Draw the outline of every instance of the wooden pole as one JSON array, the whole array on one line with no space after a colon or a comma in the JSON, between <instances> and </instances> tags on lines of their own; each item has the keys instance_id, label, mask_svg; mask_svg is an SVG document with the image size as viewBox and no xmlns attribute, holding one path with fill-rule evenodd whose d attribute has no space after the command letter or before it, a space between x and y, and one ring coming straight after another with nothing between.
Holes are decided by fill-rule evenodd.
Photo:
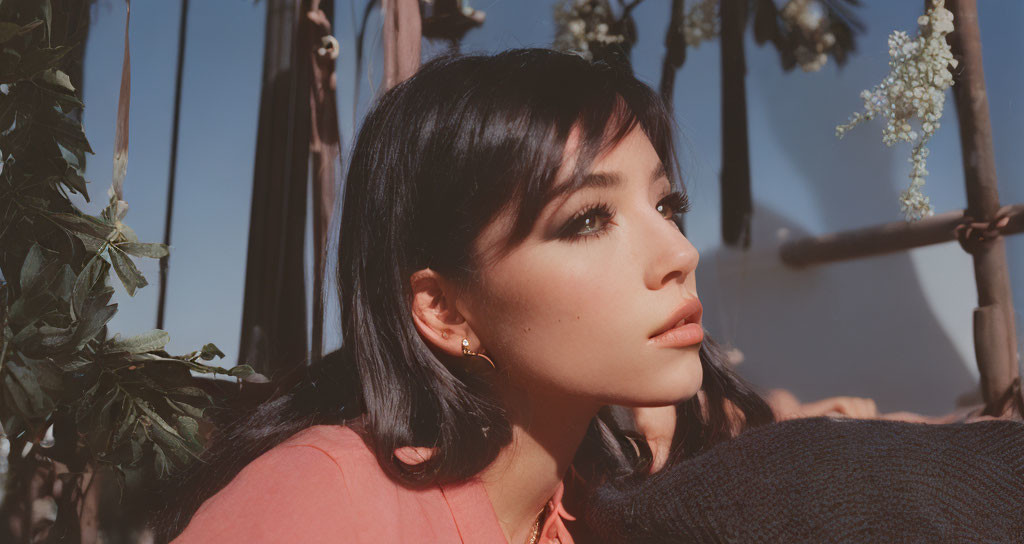
<instances>
[{"instance_id":1,"label":"wooden pole","mask_svg":"<svg viewBox=\"0 0 1024 544\"><path fill-rule=\"evenodd\" d=\"M982 58L981 41L975 0L947 0L948 9L953 12L955 30L948 37L955 57L959 60L953 88L960 128L960 137L967 194L967 214L981 222L991 221L1000 207L988 104ZM1005 242L1001 236L976 245L972 250L978 294L978 307L975 311L975 338L983 397L987 403L1001 396L1019 374L1011 290L1005 252ZM1001 341L1002 348L988 344Z\"/></svg>"},{"instance_id":2,"label":"wooden pole","mask_svg":"<svg viewBox=\"0 0 1024 544\"><path fill-rule=\"evenodd\" d=\"M305 52L310 58L311 71L310 92L310 148L313 171L312 179L313 221L313 246L314 258L312 331L310 360L314 363L322 358L324 323L326 316L326 266L328 233L335 203L336 183L335 174L339 166L340 148L340 135L336 99L336 59L338 52L327 50L326 45L330 44L332 50L337 42L331 34L334 15L334 0L303 0L305 17L300 31Z\"/></svg>"},{"instance_id":3,"label":"wooden pole","mask_svg":"<svg viewBox=\"0 0 1024 544\"><path fill-rule=\"evenodd\" d=\"M721 180L723 241L730 246L749 247L751 240L751 225L752 207L745 83L746 70L743 39L746 20L747 1L727 1L720 3L721 31L722 129L722 161Z\"/></svg>"},{"instance_id":4,"label":"wooden pole","mask_svg":"<svg viewBox=\"0 0 1024 544\"><path fill-rule=\"evenodd\" d=\"M176 178L176 169L180 122L181 94L186 37L189 0L182 0L180 14L178 40L174 102L172 118L172 128L171 145L169 161L169 179L166 206L163 244L170 246L171 238ZM159 289L156 328L163 329L166 304L167 287L169 268L169 255L161 258L159 262Z\"/></svg>"},{"instance_id":5,"label":"wooden pole","mask_svg":"<svg viewBox=\"0 0 1024 544\"><path fill-rule=\"evenodd\" d=\"M382 41L384 53L384 73L381 94L414 74L419 67L421 60L422 22L417 0L382 0L382 8L384 17L383 36Z\"/></svg>"},{"instance_id":6,"label":"wooden pole","mask_svg":"<svg viewBox=\"0 0 1024 544\"><path fill-rule=\"evenodd\" d=\"M662 66L662 70L659 87L660 94L667 109L671 112L674 108L674 92L676 73L686 60L686 43L682 28L685 17L685 0L672 0L669 26L666 32L665 43L666 51Z\"/></svg>"},{"instance_id":7,"label":"wooden pole","mask_svg":"<svg viewBox=\"0 0 1024 544\"><path fill-rule=\"evenodd\" d=\"M239 356L239 363L249 363L258 372L270 377L307 360L307 330L304 261L310 130L309 73L311 69L309 55L299 50L297 32L301 0L267 0L267 10L263 74L257 137Z\"/></svg>"}]
</instances>

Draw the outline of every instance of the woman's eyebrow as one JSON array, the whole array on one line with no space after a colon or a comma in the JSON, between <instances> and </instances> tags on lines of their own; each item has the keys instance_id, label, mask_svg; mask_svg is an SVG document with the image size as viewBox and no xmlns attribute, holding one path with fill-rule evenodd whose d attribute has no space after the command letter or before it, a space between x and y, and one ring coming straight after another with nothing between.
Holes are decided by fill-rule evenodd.
<instances>
[{"instance_id":1,"label":"woman's eyebrow","mask_svg":"<svg viewBox=\"0 0 1024 544\"><path fill-rule=\"evenodd\" d=\"M610 172L592 172L584 175L578 184L563 183L555 189L551 201L568 193L572 193L585 188L613 188L623 184L624 176L619 172L614 171ZM663 177L667 176L667 171L663 162L658 161L651 173L649 182L652 184Z\"/></svg>"}]
</instances>

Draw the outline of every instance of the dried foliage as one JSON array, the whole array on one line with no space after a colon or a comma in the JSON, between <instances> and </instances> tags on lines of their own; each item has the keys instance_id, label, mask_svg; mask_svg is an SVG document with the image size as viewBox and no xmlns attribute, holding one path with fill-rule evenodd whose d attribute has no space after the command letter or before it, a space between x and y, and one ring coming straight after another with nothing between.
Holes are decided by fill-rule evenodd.
<instances>
[{"instance_id":1,"label":"dried foliage","mask_svg":"<svg viewBox=\"0 0 1024 544\"><path fill-rule=\"evenodd\" d=\"M554 7L554 19L557 26L553 46L556 49L575 53L589 60L602 60L611 64L630 66L630 52L637 41L637 28L631 12L644 0L619 0L619 9L617 14L608 0L560 0Z\"/></svg>"},{"instance_id":2,"label":"dried foliage","mask_svg":"<svg viewBox=\"0 0 1024 544\"><path fill-rule=\"evenodd\" d=\"M830 55L840 67L845 63L850 53L855 50L854 34L864 31L865 27L852 10L860 4L859 0L787 0L780 10L773 0L753 0L754 18L754 36L757 44L771 42L779 53L784 71L789 71L799 65L803 71L819 71Z\"/></svg>"},{"instance_id":3,"label":"dried foliage","mask_svg":"<svg viewBox=\"0 0 1024 544\"><path fill-rule=\"evenodd\" d=\"M486 16L485 12L474 8L465 0L420 0L420 7L422 22L422 34L424 38L446 40L452 48L457 48L466 33L470 30L482 25Z\"/></svg>"}]
</instances>

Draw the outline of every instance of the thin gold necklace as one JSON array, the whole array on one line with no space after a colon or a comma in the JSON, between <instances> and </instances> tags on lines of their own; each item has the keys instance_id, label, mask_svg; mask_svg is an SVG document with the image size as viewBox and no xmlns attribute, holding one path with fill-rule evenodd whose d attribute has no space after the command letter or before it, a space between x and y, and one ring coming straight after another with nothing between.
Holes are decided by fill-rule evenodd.
<instances>
[{"instance_id":1,"label":"thin gold necklace","mask_svg":"<svg viewBox=\"0 0 1024 544\"><path fill-rule=\"evenodd\" d=\"M531 537L528 544L536 544L540 536L541 520L547 509L546 504L545 506L538 515L535 521L532 531Z\"/></svg>"},{"instance_id":2,"label":"thin gold necklace","mask_svg":"<svg viewBox=\"0 0 1024 544\"><path fill-rule=\"evenodd\" d=\"M539 536L540 528L540 518L538 517L534 524L532 531L531 537L528 544L536 544Z\"/></svg>"}]
</instances>

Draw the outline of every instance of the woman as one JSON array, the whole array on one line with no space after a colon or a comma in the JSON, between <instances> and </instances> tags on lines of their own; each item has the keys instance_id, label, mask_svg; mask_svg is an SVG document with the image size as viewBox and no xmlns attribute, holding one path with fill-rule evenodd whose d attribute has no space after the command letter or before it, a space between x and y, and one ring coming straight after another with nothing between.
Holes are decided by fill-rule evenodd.
<instances>
[{"instance_id":1,"label":"woman","mask_svg":"<svg viewBox=\"0 0 1024 544\"><path fill-rule=\"evenodd\" d=\"M589 494L602 483L627 481L650 472L653 455L643 437L624 430L607 406L648 407L675 406L674 458L689 458L748 429L775 421L770 406L727 367L717 346L703 331L695 274L699 256L677 224L689 205L678 178L671 119L656 94L628 72L549 50L526 48L492 56L438 57L383 96L366 118L355 143L344 191L338 270L344 349L312 370L313 376L298 391L262 406L252 418L220 435L206 466L192 477L204 491L193 497L193 505L213 491L175 542L570 542L595 539L570 512L580 513ZM164 534L173 536L191 512L165 512Z\"/></svg>"},{"instance_id":2,"label":"woman","mask_svg":"<svg viewBox=\"0 0 1024 544\"><path fill-rule=\"evenodd\" d=\"M329 540L345 528L378 541L571 542L562 481L574 492L612 475L647 471L651 453L642 440L628 440L604 407L680 405L687 429L683 447L692 453L739 432L725 414L726 398L743 412L748 426L773 421L770 407L729 369L712 341L703 335L695 275L699 256L675 222L688 205L678 179L670 119L656 94L629 73L559 52L532 48L488 56L440 57L424 65L413 77L387 92L366 117L355 143L344 190L338 269L345 359L355 366L361 391L347 398L331 384L349 384L344 363L322 368L316 391L299 394L320 398L295 409L293 396L261 409L248 429L224 438L234 450L210 461L206 474L229 473L245 449L267 450L269 443L290 439L249 464L231 483L203 505L177 541L190 543L227 537L247 541L276 531L288 541ZM403 512L377 512L372 520L353 513L369 503L405 507ZM297 500L307 514L303 521L287 518ZM695 397L702 384L708 396L704 414ZM260 437L258 446L242 444L241 435ZM447 509L447 524L426 519ZM343 483L361 476L358 492ZM289 490L301 497L269 497Z\"/></svg>"}]
</instances>

